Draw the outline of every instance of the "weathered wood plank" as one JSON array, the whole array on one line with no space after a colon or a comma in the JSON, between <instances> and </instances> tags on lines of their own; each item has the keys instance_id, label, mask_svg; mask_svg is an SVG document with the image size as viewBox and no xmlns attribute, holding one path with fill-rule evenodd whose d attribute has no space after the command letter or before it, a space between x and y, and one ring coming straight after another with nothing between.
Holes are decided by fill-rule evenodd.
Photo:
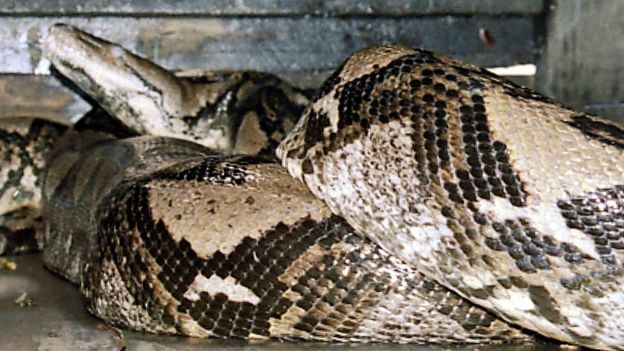
<instances>
[{"instance_id":1,"label":"weathered wood plank","mask_svg":"<svg viewBox=\"0 0 624 351\"><path fill-rule=\"evenodd\" d=\"M0 118L7 117L34 117L48 119L66 124L71 120L75 121L91 109L90 105L76 94L64 86L55 78L51 76L17 75L0 75Z\"/></svg>"},{"instance_id":2,"label":"weathered wood plank","mask_svg":"<svg viewBox=\"0 0 624 351\"><path fill-rule=\"evenodd\" d=\"M47 119L65 124L69 124L76 121L92 108L89 102L85 101L77 92L70 89L52 75L12 74L0 74L0 118L13 117L33 117ZM308 72L298 71L281 74L280 77L294 85L308 89L315 89L330 75L332 71L320 71ZM185 76L202 75L201 69L197 71L183 71L177 73Z\"/></svg>"},{"instance_id":3,"label":"weathered wood plank","mask_svg":"<svg viewBox=\"0 0 624 351\"><path fill-rule=\"evenodd\" d=\"M365 0L353 1L331 0L248 0L239 1L223 0L204 1L200 0L135 0L130 3L126 0L112 0L108 1L92 0L40 0L36 1L0 0L0 14L52 16L61 15L86 15L97 14L147 16L188 15L206 15L210 16L221 15L333 15L338 16L353 15L376 16L445 15L449 14L464 15L480 14L497 15L522 14L537 14L543 11L543 0L490 0L468 1L444 0Z\"/></svg>"},{"instance_id":4,"label":"weathered wood plank","mask_svg":"<svg viewBox=\"0 0 624 351\"><path fill-rule=\"evenodd\" d=\"M57 22L66 22L123 45L167 67L186 69L250 69L280 73L285 72L333 69L352 53L360 48L385 43L393 43L435 50L485 66L506 65L522 62L532 62L534 57L533 18L524 16L498 17L483 16L469 17L436 16L412 18L377 18L267 17L263 18L231 17L222 18L172 17L145 18L115 17L0 17L0 72L22 73L47 72L46 61L42 60L41 43L50 25ZM481 28L487 29L494 40L494 47L486 47L478 35Z\"/></svg>"},{"instance_id":5,"label":"weathered wood plank","mask_svg":"<svg viewBox=\"0 0 624 351\"><path fill-rule=\"evenodd\" d=\"M0 74L0 118L7 117L35 117L48 119L67 124L77 120L91 109L91 105L76 93L63 85L56 77L49 75ZM299 71L280 74L280 77L293 84L302 88L316 89L333 71ZM509 78L519 84L526 85L531 85L532 81L526 77L513 76ZM187 71L179 73L186 76L202 74L198 71Z\"/></svg>"},{"instance_id":6,"label":"weathered wood plank","mask_svg":"<svg viewBox=\"0 0 624 351\"><path fill-rule=\"evenodd\" d=\"M624 16L624 2L617 0L592 1L588 0L554 1L548 15L547 28L548 36L538 66L537 77L538 89L546 94L554 97L568 105L624 122L624 45L622 39L624 35L624 28L621 24L621 20Z\"/></svg>"}]
</instances>

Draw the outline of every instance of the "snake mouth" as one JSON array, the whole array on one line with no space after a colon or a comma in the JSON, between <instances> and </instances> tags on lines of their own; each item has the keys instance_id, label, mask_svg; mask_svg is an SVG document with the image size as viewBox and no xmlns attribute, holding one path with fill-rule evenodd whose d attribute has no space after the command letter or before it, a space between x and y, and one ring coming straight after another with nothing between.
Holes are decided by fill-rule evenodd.
<instances>
[{"instance_id":1,"label":"snake mouth","mask_svg":"<svg viewBox=\"0 0 624 351\"><path fill-rule=\"evenodd\" d=\"M154 118L165 118L184 114L187 103L184 96L194 96L191 86L186 81L179 79L172 73L149 60L134 54L121 46L87 33L77 28L64 24L55 24L50 29L44 45L44 53L58 71L76 84L82 90L97 101L111 114L116 116L126 124L137 131L143 132L151 129L149 125Z\"/></svg>"},{"instance_id":2,"label":"snake mouth","mask_svg":"<svg viewBox=\"0 0 624 351\"><path fill-rule=\"evenodd\" d=\"M138 93L162 98L163 92L168 92L167 97L175 99L175 93L180 92L182 83L171 73L149 60L138 56L121 46L95 36L67 24L56 24L50 27L49 32L44 44L44 52L46 56L59 71L68 78L73 81L91 95L98 93L89 88L87 82L93 82L107 92L101 99L119 99L130 94Z\"/></svg>"},{"instance_id":3,"label":"snake mouth","mask_svg":"<svg viewBox=\"0 0 624 351\"><path fill-rule=\"evenodd\" d=\"M87 75L94 75L96 71L100 71L109 70L117 75L124 71L121 59L124 53L124 48L100 38L96 37L69 25L59 23L50 27L48 35L44 43L44 54L54 65L58 69L65 74L66 71L80 71ZM69 73L71 80L80 73Z\"/></svg>"},{"instance_id":4,"label":"snake mouth","mask_svg":"<svg viewBox=\"0 0 624 351\"><path fill-rule=\"evenodd\" d=\"M128 97L138 92L150 93L152 86L138 74L134 65L127 63L132 61L131 54L120 46L94 36L79 29L65 24L54 24L50 29L44 44L44 54L61 74L76 84L82 90L97 101L111 113L126 109Z\"/></svg>"}]
</instances>

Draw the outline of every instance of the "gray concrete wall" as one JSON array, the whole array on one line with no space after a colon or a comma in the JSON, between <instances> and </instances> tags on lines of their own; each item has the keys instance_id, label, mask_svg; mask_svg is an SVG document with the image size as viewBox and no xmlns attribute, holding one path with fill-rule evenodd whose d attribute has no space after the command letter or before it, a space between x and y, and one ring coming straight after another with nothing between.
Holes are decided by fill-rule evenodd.
<instances>
[{"instance_id":1,"label":"gray concrete wall","mask_svg":"<svg viewBox=\"0 0 624 351\"><path fill-rule=\"evenodd\" d=\"M545 45L539 62L536 80L538 89L570 106L624 122L624 0L556 0L548 7Z\"/></svg>"},{"instance_id":2,"label":"gray concrete wall","mask_svg":"<svg viewBox=\"0 0 624 351\"><path fill-rule=\"evenodd\" d=\"M107 16L89 17L79 16L46 17L20 16L14 17L0 16L0 56L0 70L13 73L46 72L46 62L41 55L41 43L50 25L60 22L76 25L91 33L121 44L128 48L169 68L190 69L254 69L277 73L334 69L355 50L375 45L391 43L424 48L441 52L482 65L490 66L533 61L536 43L533 38L533 22L531 16L431 16L401 17L381 16L373 18L365 17L274 16L242 17L147 17ZM488 47L480 40L479 31L486 28L495 41L495 45Z\"/></svg>"},{"instance_id":3,"label":"gray concrete wall","mask_svg":"<svg viewBox=\"0 0 624 351\"><path fill-rule=\"evenodd\" d=\"M534 61L538 42L536 31L544 0L463 0L368 0L352 1L330 0L218 0L212 1L190 0L110 0L50 0L18 1L0 0L0 116L28 115L58 119L64 116L76 118L90 107L77 96L69 92L49 77L49 63L44 57L41 46L50 25L59 22L73 24L104 38L116 42L168 68L175 69L234 70L248 69L273 72L300 86L316 87L349 55L360 48L387 43L392 43L435 50L484 66L501 66ZM487 45L478 34L485 29L494 40L494 45Z\"/></svg>"},{"instance_id":4,"label":"gray concrete wall","mask_svg":"<svg viewBox=\"0 0 624 351\"><path fill-rule=\"evenodd\" d=\"M48 16L71 15L107 14L141 16L194 15L226 16L237 15L263 16L286 15L325 15L334 16L357 15L390 15L394 16L433 15L468 15L472 14L507 15L540 14L543 9L543 0L415 0L364 0L356 1L334 0L215 0L111 0L107 1L95 0L38 0L34 1L0 0L0 14L21 15L44 15Z\"/></svg>"}]
</instances>

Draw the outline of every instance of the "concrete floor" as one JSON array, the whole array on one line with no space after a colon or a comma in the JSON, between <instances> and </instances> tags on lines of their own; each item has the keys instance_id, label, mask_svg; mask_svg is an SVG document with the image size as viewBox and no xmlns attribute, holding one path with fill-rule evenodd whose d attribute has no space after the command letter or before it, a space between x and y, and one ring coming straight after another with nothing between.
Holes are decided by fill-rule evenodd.
<instances>
[{"instance_id":1,"label":"concrete floor","mask_svg":"<svg viewBox=\"0 0 624 351\"><path fill-rule=\"evenodd\" d=\"M36 350L40 351L73 350L121 350L124 343L114 331L103 326L100 321L86 312L82 305L78 289L72 285L44 269L39 254L8 258L17 264L17 269L13 271L4 269L0 270L0 350ZM417 351L439 351L443 350L470 351L543 351L560 349L557 345L542 343L535 345L511 345L461 346L453 347L418 345L335 345L312 343L287 343L275 342L249 343L238 340L208 340L179 337L159 336L123 331L123 337L128 350L138 351L203 350L208 349L212 351L233 350L337 350L367 351L371 350L392 351L412 350ZM14 301L25 292L35 304L31 306L19 306Z\"/></svg>"}]
</instances>

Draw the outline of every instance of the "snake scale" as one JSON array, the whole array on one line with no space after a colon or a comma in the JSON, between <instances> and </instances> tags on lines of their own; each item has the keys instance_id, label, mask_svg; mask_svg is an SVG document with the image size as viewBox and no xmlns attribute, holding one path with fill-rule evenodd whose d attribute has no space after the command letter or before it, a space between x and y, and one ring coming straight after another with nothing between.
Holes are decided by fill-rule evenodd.
<instances>
[{"instance_id":1,"label":"snake scale","mask_svg":"<svg viewBox=\"0 0 624 351\"><path fill-rule=\"evenodd\" d=\"M54 122L31 118L1 118L0 123L0 254L17 254L43 248L43 239L41 235L41 225L40 208L41 196L40 185L46 163L45 157L64 132L67 127Z\"/></svg>"},{"instance_id":2,"label":"snake scale","mask_svg":"<svg viewBox=\"0 0 624 351\"><path fill-rule=\"evenodd\" d=\"M47 245L49 266L80 285L89 310L109 323L143 331L198 336L295 339L329 341L458 342L531 341L525 330L564 342L599 349L624 349L624 303L622 270L624 219L623 130L619 125L575 111L481 69L429 51L386 46L356 52L325 82L295 124L297 109L308 102L305 94L271 77L266 90L250 88L254 108L245 107L228 119L233 86L242 87L245 80L180 78L118 46L67 26L54 26L48 39L47 53L56 68L136 134L153 134L122 139L98 128L67 131L52 154L43 184L43 214ZM272 161L275 147L282 166Z\"/></svg>"}]
</instances>

